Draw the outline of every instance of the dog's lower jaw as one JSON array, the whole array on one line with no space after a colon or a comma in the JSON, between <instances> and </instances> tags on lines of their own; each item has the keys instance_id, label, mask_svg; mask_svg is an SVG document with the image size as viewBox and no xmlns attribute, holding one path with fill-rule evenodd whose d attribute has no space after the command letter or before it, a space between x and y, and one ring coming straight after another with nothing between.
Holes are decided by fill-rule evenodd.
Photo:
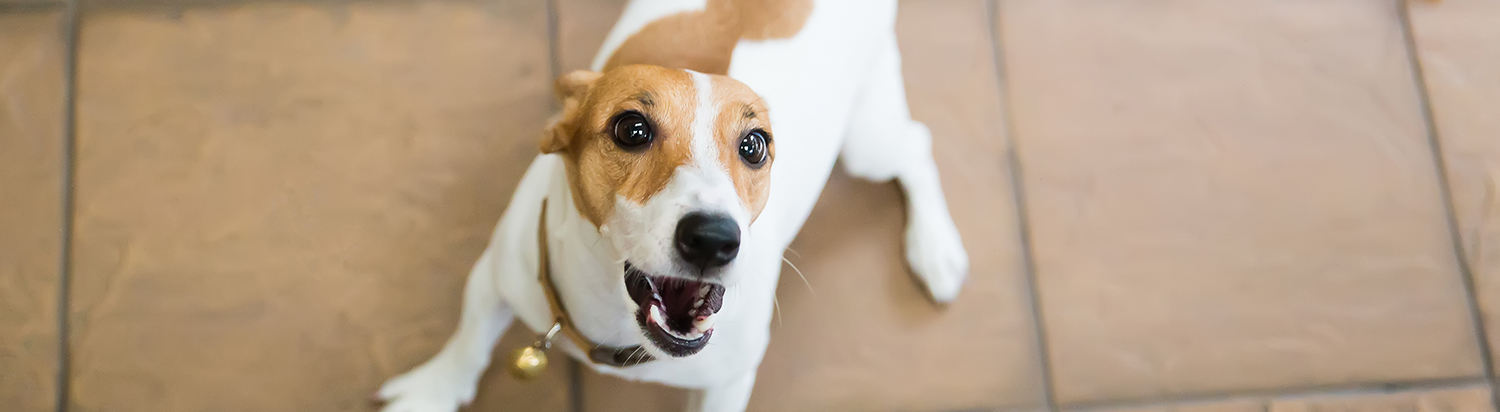
<instances>
[{"instance_id":1,"label":"dog's lower jaw","mask_svg":"<svg viewBox=\"0 0 1500 412\"><path fill-rule=\"evenodd\" d=\"M643 330L645 336L653 347L672 357L686 357L697 353L707 346L707 344L713 333L712 329L705 330L694 339L686 339L677 336L661 325L660 316L660 309L654 305L648 305L649 310L637 310L637 322Z\"/></svg>"}]
</instances>

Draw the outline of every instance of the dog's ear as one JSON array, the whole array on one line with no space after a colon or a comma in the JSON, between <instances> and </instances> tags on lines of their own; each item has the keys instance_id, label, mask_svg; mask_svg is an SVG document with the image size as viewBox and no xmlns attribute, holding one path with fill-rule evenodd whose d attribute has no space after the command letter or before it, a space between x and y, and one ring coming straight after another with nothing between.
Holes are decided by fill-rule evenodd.
<instances>
[{"instance_id":1,"label":"dog's ear","mask_svg":"<svg viewBox=\"0 0 1500 412\"><path fill-rule=\"evenodd\" d=\"M544 131L541 141L541 153L554 153L566 150L572 140L572 136L580 111L580 107L590 88L601 75L595 72L579 70L569 73L558 78L554 84L554 92L562 104L562 112L550 122Z\"/></svg>"}]
</instances>

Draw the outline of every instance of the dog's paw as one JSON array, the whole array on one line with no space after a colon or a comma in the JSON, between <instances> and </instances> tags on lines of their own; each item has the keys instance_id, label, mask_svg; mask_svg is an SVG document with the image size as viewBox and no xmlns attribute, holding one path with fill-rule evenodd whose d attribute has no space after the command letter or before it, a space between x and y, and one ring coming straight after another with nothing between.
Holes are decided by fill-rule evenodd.
<instances>
[{"instance_id":1,"label":"dog's paw","mask_svg":"<svg viewBox=\"0 0 1500 412\"><path fill-rule=\"evenodd\" d=\"M377 397L387 403L380 411L385 412L455 412L462 405L467 405L475 397L475 379L465 379L462 372L433 363L429 363L387 381L377 393Z\"/></svg>"},{"instance_id":2,"label":"dog's paw","mask_svg":"<svg viewBox=\"0 0 1500 412\"><path fill-rule=\"evenodd\" d=\"M907 263L925 287L927 292L934 302L941 304L949 303L957 297L967 277L969 265L968 257L957 229L949 216L938 216L915 217L907 223L905 238L905 250Z\"/></svg>"}]
</instances>

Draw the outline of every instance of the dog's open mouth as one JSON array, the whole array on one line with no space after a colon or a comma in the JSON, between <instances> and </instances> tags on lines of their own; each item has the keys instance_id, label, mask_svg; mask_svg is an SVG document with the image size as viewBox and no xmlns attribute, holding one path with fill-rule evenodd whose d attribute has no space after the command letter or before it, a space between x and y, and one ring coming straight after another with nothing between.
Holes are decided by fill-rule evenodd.
<instances>
[{"instance_id":1,"label":"dog's open mouth","mask_svg":"<svg viewBox=\"0 0 1500 412\"><path fill-rule=\"evenodd\" d=\"M725 287L717 284L686 279L651 275L637 269L627 262L624 267L625 281L629 295L640 307L636 314L636 320L654 344L671 356L682 357L694 354L704 348L712 334L715 314L722 306Z\"/></svg>"}]
</instances>

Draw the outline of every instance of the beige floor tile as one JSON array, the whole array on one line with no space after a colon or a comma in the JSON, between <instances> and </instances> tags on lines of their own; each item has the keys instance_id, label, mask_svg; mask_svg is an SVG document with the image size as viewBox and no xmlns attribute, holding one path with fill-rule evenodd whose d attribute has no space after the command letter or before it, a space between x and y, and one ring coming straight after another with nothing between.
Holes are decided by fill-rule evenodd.
<instances>
[{"instance_id":1,"label":"beige floor tile","mask_svg":"<svg viewBox=\"0 0 1500 412\"><path fill-rule=\"evenodd\" d=\"M56 316L61 218L63 96L63 67L62 14L58 12L19 12L0 14L0 403L6 411L37 412L53 410L58 349Z\"/></svg>"},{"instance_id":2,"label":"beige floor tile","mask_svg":"<svg viewBox=\"0 0 1500 412\"><path fill-rule=\"evenodd\" d=\"M1032 407L1042 404L1033 328L1025 287L1006 159L1001 108L984 1L902 2L897 28L914 117L932 127L936 155L951 208L971 256L971 278L956 303L942 310L930 304L910 276L901 257L903 214L899 192L895 184L871 184L836 173L788 256L806 276L807 285L791 267L784 267L778 292L781 311L771 325L773 337L749 408L753 411L855 411L944 410L984 407Z\"/></svg>"},{"instance_id":3,"label":"beige floor tile","mask_svg":"<svg viewBox=\"0 0 1500 412\"><path fill-rule=\"evenodd\" d=\"M576 70L586 70L591 68L592 61L599 50L606 36L619 18L627 0L556 0L558 19L558 57L561 73Z\"/></svg>"},{"instance_id":4,"label":"beige floor tile","mask_svg":"<svg viewBox=\"0 0 1500 412\"><path fill-rule=\"evenodd\" d=\"M1496 201L1500 184L1500 114L1500 35L1500 2L1480 0L1450 0L1440 3L1413 2L1410 6L1411 23L1444 153L1455 209L1487 322L1492 346L1500 342L1500 273L1500 201Z\"/></svg>"},{"instance_id":5,"label":"beige floor tile","mask_svg":"<svg viewBox=\"0 0 1500 412\"><path fill-rule=\"evenodd\" d=\"M544 4L520 1L484 4L447 2L343 5L266 4L185 10L173 15L126 11L97 12L84 18L80 55L78 196L73 308L74 378L72 411L373 411L369 397L381 382L434 354L456 325L462 284L527 163L536 153L536 137L551 109ZM516 396L496 403L532 405L535 411L566 410L565 373L557 372L542 382L521 388L504 379L489 379L479 398Z\"/></svg>"},{"instance_id":6,"label":"beige floor tile","mask_svg":"<svg viewBox=\"0 0 1500 412\"><path fill-rule=\"evenodd\" d=\"M1143 2L1016 0L1003 2L1001 20L1017 143L1022 159L1039 282L1057 394L1063 403L1178 394L1325 384L1476 376L1481 372L1473 335L1394 4L1359 0L1198 2L1165 0Z\"/></svg>"},{"instance_id":7,"label":"beige floor tile","mask_svg":"<svg viewBox=\"0 0 1500 412\"><path fill-rule=\"evenodd\" d=\"M1298 399L1275 400L1271 404L1267 412L1487 412L1493 412L1489 389L1481 386L1466 388L1407 392L1386 394L1313 397Z\"/></svg>"},{"instance_id":8,"label":"beige floor tile","mask_svg":"<svg viewBox=\"0 0 1500 412\"><path fill-rule=\"evenodd\" d=\"M596 373L591 370L584 370L582 376L582 412L621 412L652 411L671 412L686 411L688 398L691 394L689 390L621 379Z\"/></svg>"}]
</instances>

